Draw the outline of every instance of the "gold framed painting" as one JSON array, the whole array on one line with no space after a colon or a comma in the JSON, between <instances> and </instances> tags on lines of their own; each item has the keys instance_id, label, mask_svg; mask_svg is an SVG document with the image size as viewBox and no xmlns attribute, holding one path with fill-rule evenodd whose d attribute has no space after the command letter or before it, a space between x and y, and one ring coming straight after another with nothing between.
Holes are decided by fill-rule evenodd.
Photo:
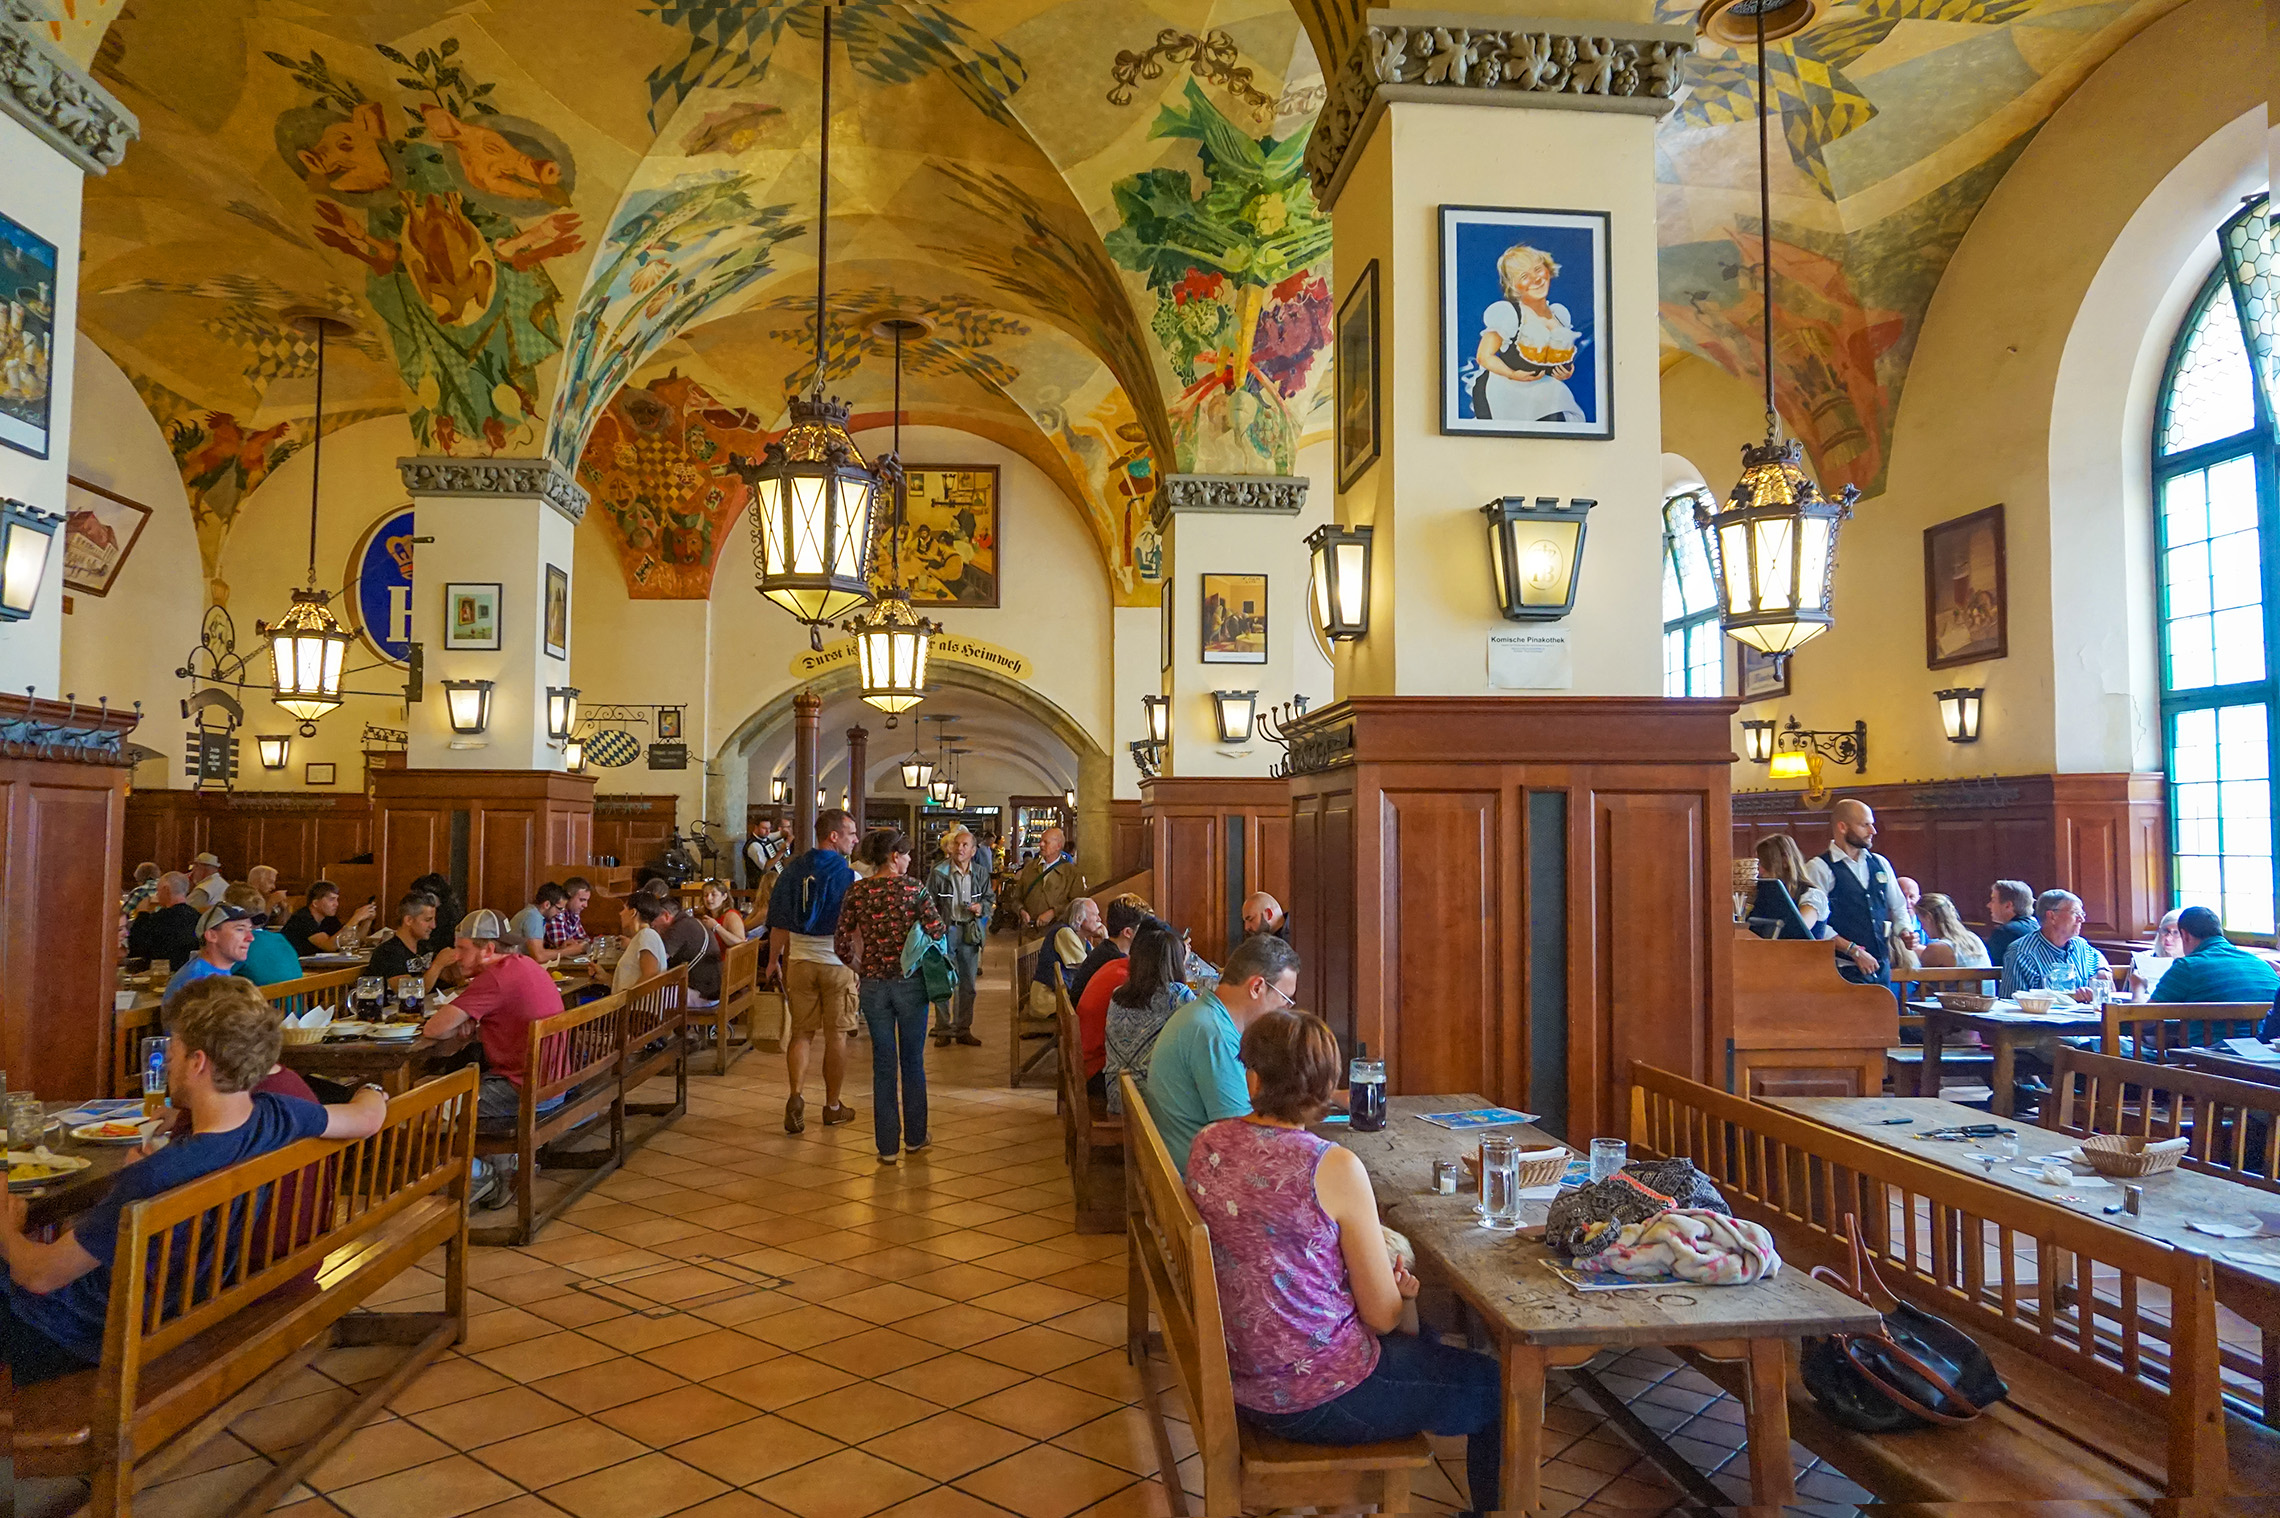
<instances>
[{"instance_id":1,"label":"gold framed painting","mask_svg":"<svg viewBox=\"0 0 2280 1518\"><path fill-rule=\"evenodd\" d=\"M906 465L906 518L900 553L901 578L917 607L997 608L1000 604L1000 475L997 465ZM881 511L875 579L885 584L894 544L893 512Z\"/></svg>"},{"instance_id":2,"label":"gold framed painting","mask_svg":"<svg viewBox=\"0 0 2280 1518\"><path fill-rule=\"evenodd\" d=\"M1268 577L1264 574L1206 572L1201 575L1201 614L1200 663L1268 663L1267 636Z\"/></svg>"}]
</instances>

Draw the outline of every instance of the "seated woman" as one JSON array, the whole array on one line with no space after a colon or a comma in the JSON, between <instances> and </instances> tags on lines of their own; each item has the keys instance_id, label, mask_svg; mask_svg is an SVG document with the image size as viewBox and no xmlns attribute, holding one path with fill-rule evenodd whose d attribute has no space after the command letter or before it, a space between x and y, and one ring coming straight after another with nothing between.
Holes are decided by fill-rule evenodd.
<instances>
[{"instance_id":1,"label":"seated woman","mask_svg":"<svg viewBox=\"0 0 2280 1518\"><path fill-rule=\"evenodd\" d=\"M1351 1151L1312 1134L1303 1126L1329 1109L1341 1062L1335 1037L1318 1016L1280 1009L1261 1016L1244 1033L1240 1049L1254 1108L1250 1115L1207 1125L1195 1138L1187 1171L1187 1188L1210 1225L1214 1268L1227 1328L1233 1399L1242 1417L1267 1433L1298 1442L1345 1447L1422 1433L1467 1437L1467 1471L1474 1510L1492 1509L1499 1492L1502 1400L1499 1367L1484 1355L1393 1331L1419 1283L1391 1258L1363 1164Z\"/></svg>"},{"instance_id":2,"label":"seated woman","mask_svg":"<svg viewBox=\"0 0 2280 1518\"><path fill-rule=\"evenodd\" d=\"M1924 931L1924 940L1917 952L1921 966L1989 967L1992 963L1986 944L1963 923L1952 899L1942 893L1929 893L1922 897L1918 906L1918 915Z\"/></svg>"},{"instance_id":3,"label":"seated woman","mask_svg":"<svg viewBox=\"0 0 2280 1518\"><path fill-rule=\"evenodd\" d=\"M1129 973L1107 997L1104 1027L1104 1065L1101 1077L1109 1114L1122 1114L1119 1075L1128 1072L1145 1089L1148 1062L1159 1034L1175 1010L1194 995L1182 981L1187 953L1182 934L1160 920L1149 917L1135 933L1127 959Z\"/></svg>"},{"instance_id":4,"label":"seated woman","mask_svg":"<svg viewBox=\"0 0 2280 1518\"><path fill-rule=\"evenodd\" d=\"M718 952L723 953L741 944L747 937L746 925L741 913L736 909L730 889L720 880L706 880L699 897L700 907L697 920L713 938Z\"/></svg>"},{"instance_id":5,"label":"seated woman","mask_svg":"<svg viewBox=\"0 0 2280 1518\"><path fill-rule=\"evenodd\" d=\"M1825 923L1829 909L1828 895L1810 882L1801 850L1791 836L1779 833L1760 840L1755 850L1760 872L1757 900L1749 914L1752 918L1771 917L1784 923L1779 938L1828 936ZM1786 920L1790 914L1765 908L1774 904L1766 887L1771 882L1783 887L1794 910L1795 928Z\"/></svg>"}]
</instances>

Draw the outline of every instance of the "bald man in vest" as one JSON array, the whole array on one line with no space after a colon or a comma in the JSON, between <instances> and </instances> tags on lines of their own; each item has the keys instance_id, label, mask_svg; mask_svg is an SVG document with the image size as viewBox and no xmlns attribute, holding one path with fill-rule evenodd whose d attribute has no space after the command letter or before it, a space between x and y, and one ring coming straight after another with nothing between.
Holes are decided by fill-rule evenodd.
<instances>
[{"instance_id":1,"label":"bald man in vest","mask_svg":"<svg viewBox=\"0 0 2280 1518\"><path fill-rule=\"evenodd\" d=\"M1806 872L1811 883L1827 894L1830 905L1826 921L1833 933L1839 974L1856 983L1891 985L1889 928L1910 923L1911 916L1891 862L1871 849L1877 831L1873 810L1855 798L1838 799L1831 811L1832 839L1826 851L1806 861Z\"/></svg>"}]
</instances>

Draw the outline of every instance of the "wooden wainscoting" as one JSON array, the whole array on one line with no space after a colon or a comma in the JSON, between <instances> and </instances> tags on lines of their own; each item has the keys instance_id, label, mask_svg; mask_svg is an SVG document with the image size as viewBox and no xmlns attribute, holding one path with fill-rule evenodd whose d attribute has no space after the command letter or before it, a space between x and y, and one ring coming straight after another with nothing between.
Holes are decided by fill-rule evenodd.
<instances>
[{"instance_id":1,"label":"wooden wainscoting","mask_svg":"<svg viewBox=\"0 0 2280 1518\"><path fill-rule=\"evenodd\" d=\"M2014 776L1905 785L1832 786L1831 796L1856 796L1876 810L1879 831L1876 847L1927 892L1943 892L1955 900L1967 921L1983 922L1988 889L1995 879L2021 879L2037 891L2058 886L2082 897L2087 914L2085 936L2104 940L2148 937L2168 903L2168 847L2164 776L2141 773ZM1798 792L1748 791L1734 797L1733 855L1743 858L1765 836L1788 832L1808 856L1827 848L1830 827L1826 809L1808 809Z\"/></svg>"},{"instance_id":2,"label":"wooden wainscoting","mask_svg":"<svg viewBox=\"0 0 2280 1518\"><path fill-rule=\"evenodd\" d=\"M372 801L362 792L334 795L321 792L152 790L131 792L125 800L122 869L128 876L140 861L155 861L165 870L183 870L198 852L214 852L230 880L243 881L250 867L267 864L279 870L279 886L296 898L333 863L362 856L372 849Z\"/></svg>"},{"instance_id":3,"label":"wooden wainscoting","mask_svg":"<svg viewBox=\"0 0 2280 1518\"><path fill-rule=\"evenodd\" d=\"M383 901L392 901L418 876L436 871L453 880L470 909L481 906L510 912L522 906L555 866L593 858L593 777L542 771L408 769L374 775L377 840L375 850Z\"/></svg>"},{"instance_id":4,"label":"wooden wainscoting","mask_svg":"<svg viewBox=\"0 0 2280 1518\"><path fill-rule=\"evenodd\" d=\"M594 797L591 854L616 859L625 867L652 865L662 859L667 838L677 829L678 796L670 794L598 794Z\"/></svg>"},{"instance_id":5,"label":"wooden wainscoting","mask_svg":"<svg viewBox=\"0 0 2280 1518\"><path fill-rule=\"evenodd\" d=\"M1290 899L1290 795L1283 781L1248 777L1159 777L1142 783L1143 814L1153 842L1154 908L1166 920L1191 931L1193 950L1217 965L1238 936L1241 900L1254 891L1265 891L1287 906Z\"/></svg>"},{"instance_id":6,"label":"wooden wainscoting","mask_svg":"<svg viewBox=\"0 0 2280 1518\"><path fill-rule=\"evenodd\" d=\"M1112 838L1110 879L1119 879L1151 868L1153 861L1152 829L1141 801L1115 800L1110 803L1110 823Z\"/></svg>"}]
</instances>

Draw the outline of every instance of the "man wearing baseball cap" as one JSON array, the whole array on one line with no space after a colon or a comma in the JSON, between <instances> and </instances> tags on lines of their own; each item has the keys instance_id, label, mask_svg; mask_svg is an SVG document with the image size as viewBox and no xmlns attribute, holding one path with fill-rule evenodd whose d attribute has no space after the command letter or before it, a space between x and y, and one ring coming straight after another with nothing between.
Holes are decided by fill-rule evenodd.
<instances>
[{"instance_id":1,"label":"man wearing baseball cap","mask_svg":"<svg viewBox=\"0 0 2280 1518\"><path fill-rule=\"evenodd\" d=\"M562 996L546 967L519 951L506 918L496 911L478 908L457 923L453 945L457 966L471 981L451 1004L438 1008L424 1023L422 1033L431 1039L449 1035L471 1021L476 1024L483 1053L484 1072L479 1089L478 1120L511 1119L519 1113L521 1088L527 1077L528 1025L563 1011ZM477 1188L470 1205L479 1208L494 1205L511 1182L515 1156L476 1156ZM546 1112L563 1100L559 1097L538 1109Z\"/></svg>"},{"instance_id":2,"label":"man wearing baseball cap","mask_svg":"<svg viewBox=\"0 0 2280 1518\"><path fill-rule=\"evenodd\" d=\"M192 861L189 874L192 885L189 901L203 911L219 903L223 893L230 883L223 873L217 856L209 852L201 852Z\"/></svg>"},{"instance_id":3,"label":"man wearing baseball cap","mask_svg":"<svg viewBox=\"0 0 2280 1518\"><path fill-rule=\"evenodd\" d=\"M249 955L255 931L267 921L265 914L220 901L206 910L199 920L201 947L170 979L161 1000L170 1002L179 988L206 977L233 974Z\"/></svg>"}]
</instances>

